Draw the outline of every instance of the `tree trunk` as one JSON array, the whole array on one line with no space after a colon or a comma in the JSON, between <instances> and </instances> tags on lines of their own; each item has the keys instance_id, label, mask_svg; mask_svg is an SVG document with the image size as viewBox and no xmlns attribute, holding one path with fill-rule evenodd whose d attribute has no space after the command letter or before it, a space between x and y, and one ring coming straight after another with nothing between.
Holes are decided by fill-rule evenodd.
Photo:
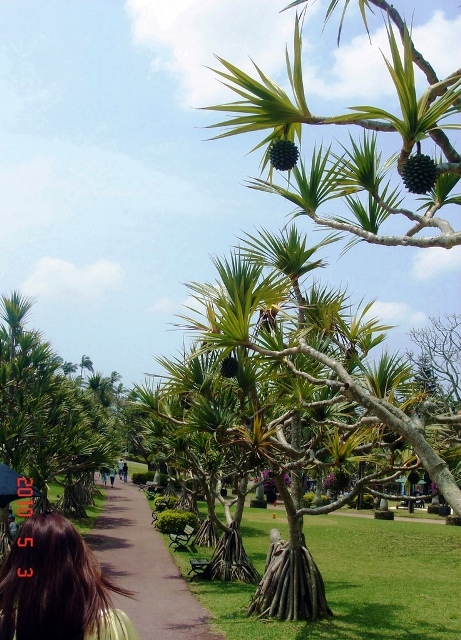
<instances>
[{"instance_id":1,"label":"tree trunk","mask_svg":"<svg viewBox=\"0 0 461 640\"><path fill-rule=\"evenodd\" d=\"M235 520L224 532L220 538L209 566L204 573L208 578L218 578L225 581L239 581L256 585L261 578L249 559L244 549L241 535L239 525Z\"/></svg>"},{"instance_id":2,"label":"tree trunk","mask_svg":"<svg viewBox=\"0 0 461 640\"><path fill-rule=\"evenodd\" d=\"M43 485L39 487L40 492L45 496L43 497L34 498L34 504L33 509L34 513L43 513L47 510L51 509L52 506L48 498L48 486L45 482Z\"/></svg>"},{"instance_id":3,"label":"tree trunk","mask_svg":"<svg viewBox=\"0 0 461 640\"><path fill-rule=\"evenodd\" d=\"M57 510L65 516L69 518L86 518L88 517L82 502L82 486L78 483L73 483L71 477L68 477L66 485L64 489L64 495L57 505Z\"/></svg>"},{"instance_id":4,"label":"tree trunk","mask_svg":"<svg viewBox=\"0 0 461 640\"><path fill-rule=\"evenodd\" d=\"M200 522L201 518L197 504L197 489L192 491L183 487L180 497L174 508L179 511L188 511L193 513L197 516Z\"/></svg>"},{"instance_id":5,"label":"tree trunk","mask_svg":"<svg viewBox=\"0 0 461 640\"><path fill-rule=\"evenodd\" d=\"M218 541L218 534L216 525L210 517L207 517L201 524L197 533L194 539L194 543L196 546L207 547L215 547Z\"/></svg>"},{"instance_id":6,"label":"tree trunk","mask_svg":"<svg viewBox=\"0 0 461 640\"><path fill-rule=\"evenodd\" d=\"M408 416L402 411L388 402L373 396L359 383L355 381L342 365L325 354L311 347L304 339L300 339L300 345L303 352L312 356L319 362L333 370L344 385L341 392L350 400L354 401L377 417L386 425L405 439L413 448L432 481L436 483L448 503L452 508L456 516L461 517L461 491L449 469L448 465L429 444L421 432L421 421Z\"/></svg>"},{"instance_id":7,"label":"tree trunk","mask_svg":"<svg viewBox=\"0 0 461 640\"><path fill-rule=\"evenodd\" d=\"M303 494L302 473L301 469L291 471L291 495L296 509L301 509L303 506ZM296 411L294 414L291 421L291 446L296 451L301 452L302 443L301 422L301 417L300 412ZM301 529L302 527L302 520L301 522Z\"/></svg>"},{"instance_id":8,"label":"tree trunk","mask_svg":"<svg viewBox=\"0 0 461 640\"><path fill-rule=\"evenodd\" d=\"M4 558L8 555L11 547L12 537L10 533L9 524L8 518L9 512L8 508L0 508L0 567L3 562Z\"/></svg>"},{"instance_id":9,"label":"tree trunk","mask_svg":"<svg viewBox=\"0 0 461 640\"><path fill-rule=\"evenodd\" d=\"M94 497L95 493L100 491L96 486L94 480L94 472L85 472L82 476L77 482L76 485L80 502L84 505L94 506Z\"/></svg>"},{"instance_id":10,"label":"tree trunk","mask_svg":"<svg viewBox=\"0 0 461 640\"><path fill-rule=\"evenodd\" d=\"M252 599L247 613L269 618L275 617L281 620L308 620L312 621L330 617L332 613L326 601L325 590L323 580L319 570L306 546L300 519L297 515L295 505L281 475L276 474L274 479L284 502L287 514L290 536L289 543L281 540L271 544L266 562L265 572Z\"/></svg>"}]
</instances>

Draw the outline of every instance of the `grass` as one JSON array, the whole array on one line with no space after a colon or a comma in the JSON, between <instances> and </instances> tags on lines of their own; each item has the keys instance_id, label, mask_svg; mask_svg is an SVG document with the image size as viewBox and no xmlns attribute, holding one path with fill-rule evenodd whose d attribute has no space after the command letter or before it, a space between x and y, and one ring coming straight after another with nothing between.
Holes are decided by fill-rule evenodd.
<instances>
[{"instance_id":1,"label":"grass","mask_svg":"<svg viewBox=\"0 0 461 640\"><path fill-rule=\"evenodd\" d=\"M130 478L133 473L137 473L146 472L147 470L147 464L127 460L128 467L129 471L128 471Z\"/></svg>"},{"instance_id":2,"label":"grass","mask_svg":"<svg viewBox=\"0 0 461 640\"><path fill-rule=\"evenodd\" d=\"M199 578L190 583L190 589L211 613L216 631L223 632L227 640L338 640L398 640L459 640L461 624L459 600L461 549L461 530L456 527L408 521L382 521L331 514L305 518L306 540L325 581L327 598L335 617L317 623L266 621L246 617L246 608L256 587L239 583L207 582ZM288 530L283 509L262 509L246 509L242 529L245 548L258 570L262 573L269 542L268 531L275 526L286 539ZM184 575L188 573L190 553L177 551L171 553ZM211 549L194 549L194 556L210 556Z\"/></svg>"},{"instance_id":3,"label":"grass","mask_svg":"<svg viewBox=\"0 0 461 640\"><path fill-rule=\"evenodd\" d=\"M91 531L97 518L101 512L105 501L106 495L104 487L100 486L96 483L99 490L100 488L100 494L94 496L95 505L86 505L85 509L88 517L84 519L71 519L71 520L76 528L83 536ZM56 504L63 495L64 485L53 481L49 483L48 494L48 498L52 504ZM17 502L12 502L10 505L18 523L22 522L25 518L17 517L17 512L18 506Z\"/></svg>"}]
</instances>

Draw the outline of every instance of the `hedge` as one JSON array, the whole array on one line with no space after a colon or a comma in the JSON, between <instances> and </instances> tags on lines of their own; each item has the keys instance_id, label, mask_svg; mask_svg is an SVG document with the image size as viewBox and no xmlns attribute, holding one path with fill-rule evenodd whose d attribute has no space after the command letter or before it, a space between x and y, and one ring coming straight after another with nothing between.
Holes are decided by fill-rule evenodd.
<instances>
[{"instance_id":1,"label":"hedge","mask_svg":"<svg viewBox=\"0 0 461 640\"><path fill-rule=\"evenodd\" d=\"M305 508L309 508L313 506L315 495L316 494L312 492L308 492L304 494L303 499L303 503ZM324 494L323 493L321 497L322 499L322 506L330 503L330 500L328 496Z\"/></svg>"},{"instance_id":2,"label":"hedge","mask_svg":"<svg viewBox=\"0 0 461 640\"><path fill-rule=\"evenodd\" d=\"M164 511L167 509L174 509L178 501L179 500L177 496L171 495L163 496L165 495L156 495L152 502L152 509L155 511Z\"/></svg>"},{"instance_id":3,"label":"hedge","mask_svg":"<svg viewBox=\"0 0 461 640\"><path fill-rule=\"evenodd\" d=\"M186 525L192 526L197 531L198 523L198 519L195 513L184 511L178 511L171 509L161 512L156 522L157 529L162 533L166 534L173 533L175 534L183 532Z\"/></svg>"},{"instance_id":4,"label":"hedge","mask_svg":"<svg viewBox=\"0 0 461 640\"><path fill-rule=\"evenodd\" d=\"M153 471L146 471L148 472L143 472L133 473L132 476L132 482L136 484L144 484L148 481L153 481L155 472Z\"/></svg>"},{"instance_id":5,"label":"hedge","mask_svg":"<svg viewBox=\"0 0 461 640\"><path fill-rule=\"evenodd\" d=\"M370 494L362 494L362 509L374 509L375 505L375 500L376 500L374 496ZM347 503L349 508L357 508L358 495L356 495Z\"/></svg>"}]
</instances>

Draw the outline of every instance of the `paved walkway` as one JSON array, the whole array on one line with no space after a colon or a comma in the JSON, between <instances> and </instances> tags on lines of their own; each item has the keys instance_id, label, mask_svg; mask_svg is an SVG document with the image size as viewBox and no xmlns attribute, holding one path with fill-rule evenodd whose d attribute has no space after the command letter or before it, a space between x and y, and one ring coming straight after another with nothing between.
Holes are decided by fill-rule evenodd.
<instances>
[{"instance_id":1,"label":"paved walkway","mask_svg":"<svg viewBox=\"0 0 461 640\"><path fill-rule=\"evenodd\" d=\"M212 633L209 626L210 613L197 602L179 572L163 542L161 535L151 524L151 512L144 493L130 482L125 484L116 477L114 488L107 486L107 498L102 512L90 534L85 539L96 554L107 575L126 588L136 592L135 600L115 595L114 602L117 607L123 610L130 616L142 640L177 640L182 637L192 640L224 640L221 636Z\"/></svg>"}]
</instances>

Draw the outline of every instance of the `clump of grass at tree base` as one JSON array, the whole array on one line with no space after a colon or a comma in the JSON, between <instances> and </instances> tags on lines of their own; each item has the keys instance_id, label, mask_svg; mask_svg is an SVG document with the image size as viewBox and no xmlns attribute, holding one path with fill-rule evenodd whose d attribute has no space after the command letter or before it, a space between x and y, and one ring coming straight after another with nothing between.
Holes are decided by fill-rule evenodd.
<instances>
[{"instance_id":1,"label":"clump of grass at tree base","mask_svg":"<svg viewBox=\"0 0 461 640\"><path fill-rule=\"evenodd\" d=\"M459 609L459 568L461 560L461 540L458 527L414 522L389 522L330 514L305 518L305 532L308 545L325 579L328 602L335 615L331 620L317 623L266 621L246 617L246 609L256 588L251 585L197 579L190 583L191 590L212 615L215 630L225 634L226 640L299 640L404 640L459 640L461 613ZM269 510L246 508L242 528L245 549L258 570L262 573L269 544L269 529L277 527L286 539L288 531L284 510ZM190 552L171 552L184 576L188 573ZM212 549L199 548L193 555L210 558Z\"/></svg>"}]
</instances>

